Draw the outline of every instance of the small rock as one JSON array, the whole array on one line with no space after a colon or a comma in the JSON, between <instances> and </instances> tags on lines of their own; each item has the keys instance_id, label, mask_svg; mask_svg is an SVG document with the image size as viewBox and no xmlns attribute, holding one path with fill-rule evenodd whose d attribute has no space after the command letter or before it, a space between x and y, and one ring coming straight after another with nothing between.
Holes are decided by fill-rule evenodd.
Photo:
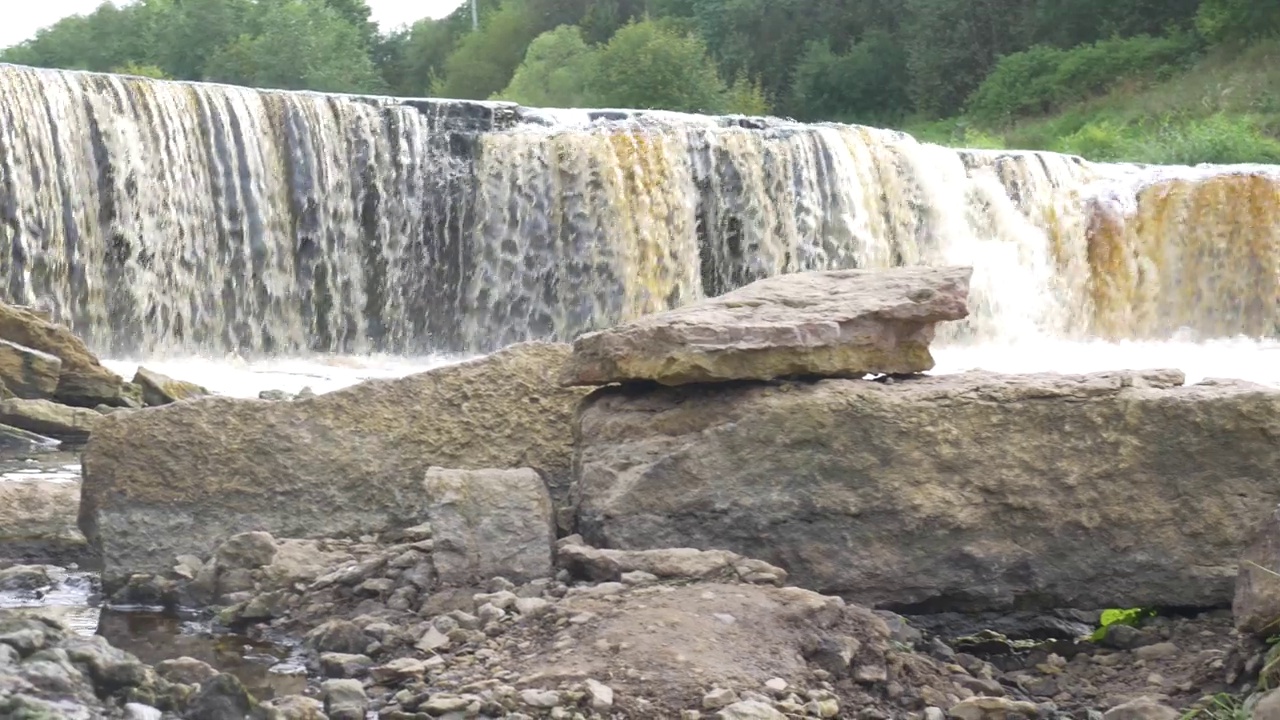
<instances>
[{"instance_id":1,"label":"small rock","mask_svg":"<svg viewBox=\"0 0 1280 720\"><path fill-rule=\"evenodd\" d=\"M163 714L159 709L143 704L133 702L125 704L124 709L124 720L160 720Z\"/></svg>"},{"instance_id":2,"label":"small rock","mask_svg":"<svg viewBox=\"0 0 1280 720\"><path fill-rule=\"evenodd\" d=\"M949 714L958 720L1001 720L1012 717L1036 718L1038 711L1035 703L1016 701L1001 697L990 697L980 696L964 700L952 707Z\"/></svg>"},{"instance_id":3,"label":"small rock","mask_svg":"<svg viewBox=\"0 0 1280 720\"><path fill-rule=\"evenodd\" d=\"M371 676L374 681L380 684L388 684L411 680L421 680L425 675L427 671L426 665L423 661L407 657L396 659L377 667L371 669Z\"/></svg>"},{"instance_id":4,"label":"small rock","mask_svg":"<svg viewBox=\"0 0 1280 720\"><path fill-rule=\"evenodd\" d=\"M923 712L923 720L946 720L946 713L941 708L934 706L927 706Z\"/></svg>"},{"instance_id":5,"label":"small rock","mask_svg":"<svg viewBox=\"0 0 1280 720\"><path fill-rule=\"evenodd\" d=\"M1179 711L1159 703L1149 697L1141 697L1117 706L1103 714L1104 720L1177 720L1182 715Z\"/></svg>"},{"instance_id":6,"label":"small rock","mask_svg":"<svg viewBox=\"0 0 1280 720\"><path fill-rule=\"evenodd\" d=\"M804 706L804 710L807 714L823 718L834 718L838 716L840 710L840 706L838 700L834 698L819 700L812 700Z\"/></svg>"},{"instance_id":7,"label":"small rock","mask_svg":"<svg viewBox=\"0 0 1280 720\"><path fill-rule=\"evenodd\" d=\"M718 712L716 717L720 720L786 720L786 716L768 703L755 700L746 700L729 705Z\"/></svg>"},{"instance_id":8,"label":"small rock","mask_svg":"<svg viewBox=\"0 0 1280 720\"><path fill-rule=\"evenodd\" d=\"M561 700L559 691L547 690L526 689L520 692L519 696L522 703L530 707L547 709L555 707L559 705Z\"/></svg>"},{"instance_id":9,"label":"small rock","mask_svg":"<svg viewBox=\"0 0 1280 720\"><path fill-rule=\"evenodd\" d=\"M420 710L432 716L441 716L451 713L459 713L465 711L470 705L472 701L470 699L448 694L437 694L431 696L427 701L419 706Z\"/></svg>"},{"instance_id":10,"label":"small rock","mask_svg":"<svg viewBox=\"0 0 1280 720\"><path fill-rule=\"evenodd\" d=\"M417 648L426 652L434 652L448 647L451 642L449 636L443 633L433 625L416 643Z\"/></svg>"},{"instance_id":11,"label":"small rock","mask_svg":"<svg viewBox=\"0 0 1280 720\"><path fill-rule=\"evenodd\" d=\"M371 658L362 654L330 653L322 653L319 658L322 672L326 678L359 678L368 675L374 664Z\"/></svg>"},{"instance_id":12,"label":"small rock","mask_svg":"<svg viewBox=\"0 0 1280 720\"><path fill-rule=\"evenodd\" d=\"M252 711L254 704L253 699L236 677L228 673L222 673L202 684L199 691L189 706L185 716L191 720L220 720L224 718L245 717ZM345 720L361 720L349 718Z\"/></svg>"},{"instance_id":13,"label":"small rock","mask_svg":"<svg viewBox=\"0 0 1280 720\"><path fill-rule=\"evenodd\" d=\"M366 714L369 704L368 699L360 682L352 679L326 680L322 685L322 689L324 696L324 709L330 720L365 720Z\"/></svg>"},{"instance_id":14,"label":"small rock","mask_svg":"<svg viewBox=\"0 0 1280 720\"><path fill-rule=\"evenodd\" d=\"M770 679L765 682L766 689L772 694L779 696L786 692L789 685L785 679L775 677Z\"/></svg>"},{"instance_id":15,"label":"small rock","mask_svg":"<svg viewBox=\"0 0 1280 720\"><path fill-rule=\"evenodd\" d=\"M702 700L702 705L704 709L711 710L717 710L728 706L738 701L738 697L737 693L730 689L726 689L716 688L705 694Z\"/></svg>"},{"instance_id":16,"label":"small rock","mask_svg":"<svg viewBox=\"0 0 1280 720\"><path fill-rule=\"evenodd\" d=\"M328 720L324 714L324 704L316 699L298 695L291 695L274 699L265 704L276 711L282 720Z\"/></svg>"},{"instance_id":17,"label":"small rock","mask_svg":"<svg viewBox=\"0 0 1280 720\"><path fill-rule=\"evenodd\" d=\"M162 678L176 684L193 685L200 685L217 676L219 672L209 664L194 658L184 656L178 658L161 661L155 668L158 675Z\"/></svg>"},{"instance_id":18,"label":"small rock","mask_svg":"<svg viewBox=\"0 0 1280 720\"><path fill-rule=\"evenodd\" d=\"M591 708L597 712L604 713L608 711L612 708L614 700L614 690L608 686L593 679L587 679L586 684L588 693L591 699Z\"/></svg>"},{"instance_id":19,"label":"small rock","mask_svg":"<svg viewBox=\"0 0 1280 720\"><path fill-rule=\"evenodd\" d=\"M171 378L161 374L140 367L136 372L132 382L141 388L144 403L148 406L159 406L185 400L190 400L209 395L208 390L196 384Z\"/></svg>"},{"instance_id":20,"label":"small rock","mask_svg":"<svg viewBox=\"0 0 1280 720\"><path fill-rule=\"evenodd\" d=\"M1254 706L1252 720L1280 720L1280 690L1270 690L1258 697Z\"/></svg>"},{"instance_id":21,"label":"small rock","mask_svg":"<svg viewBox=\"0 0 1280 720\"><path fill-rule=\"evenodd\" d=\"M255 531L235 534L216 550L216 557L219 568L224 571L236 569L253 570L270 564L276 555L277 549L273 536L266 532Z\"/></svg>"},{"instance_id":22,"label":"small rock","mask_svg":"<svg viewBox=\"0 0 1280 720\"><path fill-rule=\"evenodd\" d=\"M520 615L530 617L536 617L545 613L550 607L550 602L540 597L529 597L516 599L515 606L516 610Z\"/></svg>"},{"instance_id":23,"label":"small rock","mask_svg":"<svg viewBox=\"0 0 1280 720\"><path fill-rule=\"evenodd\" d=\"M502 590L494 593L483 593L474 595L473 599L477 606L487 603L498 609L506 610L515 606L518 596L511 592L506 590Z\"/></svg>"},{"instance_id":24,"label":"small rock","mask_svg":"<svg viewBox=\"0 0 1280 720\"><path fill-rule=\"evenodd\" d=\"M343 620L330 620L313 629L307 635L304 641L307 646L318 652L332 652L352 654L364 654L371 640L360 627L349 621Z\"/></svg>"},{"instance_id":25,"label":"small rock","mask_svg":"<svg viewBox=\"0 0 1280 720\"><path fill-rule=\"evenodd\" d=\"M1133 651L1136 657L1143 660L1150 661L1163 659L1175 656L1181 652L1178 646L1170 642L1163 642L1138 648Z\"/></svg>"}]
</instances>

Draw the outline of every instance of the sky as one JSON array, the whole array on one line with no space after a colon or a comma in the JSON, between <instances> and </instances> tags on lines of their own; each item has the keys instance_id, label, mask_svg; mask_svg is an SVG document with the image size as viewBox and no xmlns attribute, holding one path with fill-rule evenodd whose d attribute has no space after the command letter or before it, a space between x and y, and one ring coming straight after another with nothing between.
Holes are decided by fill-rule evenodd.
<instances>
[{"instance_id":1,"label":"sky","mask_svg":"<svg viewBox=\"0 0 1280 720\"><path fill-rule=\"evenodd\" d=\"M38 29L49 25L66 16L93 12L104 0L39 0L35 3L28 0L0 0L0 48L11 46L32 37ZM374 19L385 30L426 17L441 17L448 14L465 0L367 0ZM116 4L126 4L120 0Z\"/></svg>"}]
</instances>

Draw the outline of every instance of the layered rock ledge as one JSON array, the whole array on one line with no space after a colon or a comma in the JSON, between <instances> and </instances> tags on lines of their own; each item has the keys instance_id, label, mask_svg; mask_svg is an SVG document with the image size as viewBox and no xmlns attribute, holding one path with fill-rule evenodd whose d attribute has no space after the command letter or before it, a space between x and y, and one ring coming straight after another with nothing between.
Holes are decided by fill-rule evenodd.
<instances>
[{"instance_id":1,"label":"layered rock ledge","mask_svg":"<svg viewBox=\"0 0 1280 720\"><path fill-rule=\"evenodd\" d=\"M397 380L375 380L324 395L288 402L209 397L100 419L84 452L80 527L102 555L104 586L114 588L130 573L167 571L179 555L205 556L230 535L249 530L264 530L283 537L353 537L416 524L425 519L426 499L421 480L430 466L467 469L531 468L545 481L558 508L568 504L574 408L587 391L558 386L558 374L570 350L567 345L527 342L484 357Z\"/></svg>"},{"instance_id":2,"label":"layered rock ledge","mask_svg":"<svg viewBox=\"0 0 1280 720\"><path fill-rule=\"evenodd\" d=\"M722 295L578 337L563 377L567 385L602 385L615 382L653 381L666 385L807 376L857 378L870 373L910 374L934 367L929 348L937 323L966 318L971 267L904 267L885 270L848 270L795 273L762 279Z\"/></svg>"},{"instance_id":3,"label":"layered rock ledge","mask_svg":"<svg viewBox=\"0 0 1280 720\"><path fill-rule=\"evenodd\" d=\"M1003 376L979 372L887 382L839 380L678 387L616 387L599 390L584 402L576 432L580 530L593 545L624 549L682 546L727 549L785 567L796 584L868 604L921 611L1067 607L1226 606L1231 602L1238 558L1254 523L1280 499L1275 473L1280 463L1280 390L1235 381L1212 381L1187 387L1176 370L1069 375Z\"/></svg>"}]
</instances>

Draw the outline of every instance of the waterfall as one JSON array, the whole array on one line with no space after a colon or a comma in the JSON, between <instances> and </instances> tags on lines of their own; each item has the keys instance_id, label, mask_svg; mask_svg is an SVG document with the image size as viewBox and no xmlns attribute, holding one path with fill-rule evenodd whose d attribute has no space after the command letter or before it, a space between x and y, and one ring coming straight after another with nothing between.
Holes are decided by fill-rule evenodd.
<instances>
[{"instance_id":1,"label":"waterfall","mask_svg":"<svg viewBox=\"0 0 1280 720\"><path fill-rule=\"evenodd\" d=\"M1022 341L1038 337L1154 338L1189 329L1202 336L1275 335L1280 324L1280 170L1266 167L1179 169L1100 165L1052 153L954 150L918 142L901 133L854 126L620 111L538 111L501 103L395 99L274 91L0 65L0 300L47 304L101 353L125 355L290 355L313 351L419 353L484 351L529 338L570 339L579 332L719 293L766 275L813 269L951 263L975 266L970 319L944 331L951 342Z\"/></svg>"}]
</instances>

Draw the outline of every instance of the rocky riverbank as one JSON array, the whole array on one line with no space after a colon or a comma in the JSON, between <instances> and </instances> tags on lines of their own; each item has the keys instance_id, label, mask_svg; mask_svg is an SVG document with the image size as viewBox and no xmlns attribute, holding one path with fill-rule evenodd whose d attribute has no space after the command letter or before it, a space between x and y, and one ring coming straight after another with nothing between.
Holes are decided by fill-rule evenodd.
<instances>
[{"instance_id":1,"label":"rocky riverbank","mask_svg":"<svg viewBox=\"0 0 1280 720\"><path fill-rule=\"evenodd\" d=\"M87 718L282 719L642 718L930 720L1171 720L1189 712L1217 720L1267 716L1280 664L1267 641L1280 613L1280 525L1276 520L1280 391L1227 380L1186 386L1180 372L1161 370L1069 376L927 375L935 326L966 316L967 268L805 273L757 282L726 295L580 338L573 346L532 342L403 379L376 381L291 403L209 397L100 416L84 451L78 523L103 567L103 591L113 604L181 609L257 641L296 643L306 669L305 689L282 697L254 698L233 675L187 657L141 666L105 647L131 684L119 684L52 620L22 618L0 637L0 703ZM0 565L12 582L39 586L38 570Z\"/></svg>"}]
</instances>

